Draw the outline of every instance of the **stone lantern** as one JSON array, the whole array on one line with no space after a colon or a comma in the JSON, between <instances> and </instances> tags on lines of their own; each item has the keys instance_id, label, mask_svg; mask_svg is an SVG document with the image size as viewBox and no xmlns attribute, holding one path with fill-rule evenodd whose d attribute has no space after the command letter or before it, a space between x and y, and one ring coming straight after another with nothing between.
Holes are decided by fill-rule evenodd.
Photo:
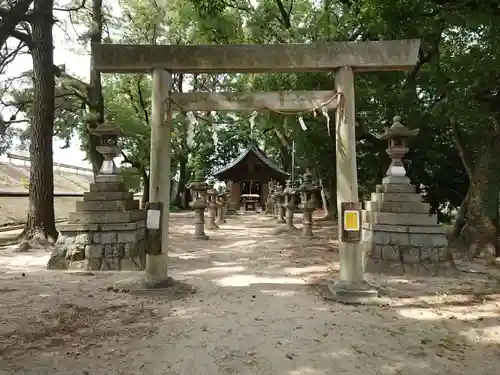
<instances>
[{"instance_id":1,"label":"stone lantern","mask_svg":"<svg viewBox=\"0 0 500 375\"><path fill-rule=\"evenodd\" d=\"M221 190L216 193L217 204L216 219L216 224L220 225L226 223L226 221L224 215L224 208L226 204L225 193Z\"/></svg>"},{"instance_id":2,"label":"stone lantern","mask_svg":"<svg viewBox=\"0 0 500 375\"><path fill-rule=\"evenodd\" d=\"M386 177L382 180L384 184L408 184L409 180L406 176L406 171L402 159L409 150L407 146L407 141L419 134L419 129L411 130L401 124L401 117L396 115L393 119L393 124L390 128L386 128L384 133L376 137L382 140L387 140L389 144L386 150L387 153L391 159L391 163L386 173Z\"/></svg>"},{"instance_id":3,"label":"stone lantern","mask_svg":"<svg viewBox=\"0 0 500 375\"><path fill-rule=\"evenodd\" d=\"M277 201L276 190L277 192L278 183L275 183L271 192L271 199L272 213L272 217L273 219L277 219L278 218Z\"/></svg>"},{"instance_id":4,"label":"stone lantern","mask_svg":"<svg viewBox=\"0 0 500 375\"><path fill-rule=\"evenodd\" d=\"M297 229L293 224L293 220L295 204L295 198L296 190L292 187L292 183L291 179L286 181L286 186L283 192L284 196L284 203L283 205L286 210L286 218L287 230L291 232Z\"/></svg>"},{"instance_id":5,"label":"stone lantern","mask_svg":"<svg viewBox=\"0 0 500 375\"><path fill-rule=\"evenodd\" d=\"M212 187L207 190L208 210L208 216L207 229L212 230L218 229L219 228L217 224L216 223L216 215L218 207L217 200L217 191Z\"/></svg>"},{"instance_id":6,"label":"stone lantern","mask_svg":"<svg viewBox=\"0 0 500 375\"><path fill-rule=\"evenodd\" d=\"M120 128L113 124L101 124L96 127L88 129L90 133L100 138L100 143L95 149L102 155L104 159L98 174L96 177L96 182L120 182L123 180L120 174L120 170L116 165L113 158L120 156L120 149L118 145L118 138L121 134Z\"/></svg>"},{"instance_id":7,"label":"stone lantern","mask_svg":"<svg viewBox=\"0 0 500 375\"><path fill-rule=\"evenodd\" d=\"M295 190L301 194L301 207L303 211L303 230L302 235L305 237L313 237L312 226L312 213L316 207L316 203L314 198L314 194L318 189L312 182L312 177L311 173L307 172L303 174L303 181L301 185Z\"/></svg>"},{"instance_id":8,"label":"stone lantern","mask_svg":"<svg viewBox=\"0 0 500 375\"><path fill-rule=\"evenodd\" d=\"M284 189L282 185L278 184L275 191L276 203L277 216L277 220L276 223L279 224L285 223L284 217L285 213L284 200Z\"/></svg>"},{"instance_id":9,"label":"stone lantern","mask_svg":"<svg viewBox=\"0 0 500 375\"><path fill-rule=\"evenodd\" d=\"M194 178L187 186L193 193L193 200L191 204L192 207L195 211L195 228L194 237L197 239L208 239L208 237L204 231L204 212L208 205L207 200L207 192L210 187L205 181L204 173L201 171L196 171Z\"/></svg>"}]
</instances>

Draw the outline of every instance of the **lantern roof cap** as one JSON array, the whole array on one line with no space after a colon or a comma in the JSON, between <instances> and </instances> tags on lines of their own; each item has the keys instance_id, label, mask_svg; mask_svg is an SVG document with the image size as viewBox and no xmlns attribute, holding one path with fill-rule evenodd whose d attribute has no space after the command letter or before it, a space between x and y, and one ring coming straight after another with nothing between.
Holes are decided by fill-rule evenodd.
<instances>
[{"instance_id":1,"label":"lantern roof cap","mask_svg":"<svg viewBox=\"0 0 500 375\"><path fill-rule=\"evenodd\" d=\"M385 128L384 133L377 136L378 139L383 140L388 140L396 138L410 138L414 137L419 134L419 129L410 129L405 126L401 123L401 117L396 115L393 119L393 125L389 128Z\"/></svg>"}]
</instances>

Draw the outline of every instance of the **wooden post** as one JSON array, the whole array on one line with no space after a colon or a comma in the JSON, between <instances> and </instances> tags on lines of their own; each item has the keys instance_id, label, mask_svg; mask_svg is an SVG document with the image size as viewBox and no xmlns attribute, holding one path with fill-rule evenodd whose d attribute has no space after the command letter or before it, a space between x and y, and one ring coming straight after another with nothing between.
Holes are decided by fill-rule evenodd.
<instances>
[{"instance_id":1,"label":"wooden post","mask_svg":"<svg viewBox=\"0 0 500 375\"><path fill-rule=\"evenodd\" d=\"M152 80L151 136L150 173L150 202L161 202L163 207L161 211L161 243L151 244L153 246L159 246L161 248L149 249L146 259L145 286L149 288L161 288L171 285L171 280L167 274L167 257L169 238L170 181L171 139L171 114L170 105L168 100L172 85L172 74L162 69L154 69Z\"/></svg>"},{"instance_id":2,"label":"wooden post","mask_svg":"<svg viewBox=\"0 0 500 375\"><path fill-rule=\"evenodd\" d=\"M342 212L342 204L348 202L359 203L356 158L355 119L354 75L352 67L342 67L337 70L335 78L337 89L339 93L339 103L336 116L337 129L336 134L336 163L337 185L337 201L338 213ZM377 291L369 286L363 279L364 268L363 263L363 249L360 243L342 241L342 228L339 224L338 231L340 262L340 278L331 286L331 290L338 301L346 303L360 303L363 299L376 295Z\"/></svg>"}]
</instances>

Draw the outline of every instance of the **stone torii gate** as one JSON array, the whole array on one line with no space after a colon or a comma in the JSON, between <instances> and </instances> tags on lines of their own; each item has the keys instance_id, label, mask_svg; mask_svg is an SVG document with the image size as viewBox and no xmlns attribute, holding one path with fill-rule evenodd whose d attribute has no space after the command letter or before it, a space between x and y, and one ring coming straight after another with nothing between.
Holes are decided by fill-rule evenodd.
<instances>
[{"instance_id":1,"label":"stone torii gate","mask_svg":"<svg viewBox=\"0 0 500 375\"><path fill-rule=\"evenodd\" d=\"M96 69L103 73L152 73L152 114L150 176L150 201L163 203L164 209L161 215L161 249L149 249L146 265L146 283L161 285L167 280L167 258L169 223L172 110L194 111L230 111L271 109L282 111L311 110L332 98L335 92L342 94L324 106L334 109L342 99L343 109L337 111L336 119L337 175L337 201L339 214L343 202L359 203L356 162L354 72L387 71L407 70L417 63L420 40L396 40L391 41L302 44L235 45L140 45L92 44L92 56ZM212 73L317 72L335 71L335 91L235 93L197 92L183 93L172 92L172 73ZM340 302L359 302L360 298L373 295L374 291L363 279L363 251L359 243L342 241L342 229L339 224L340 278L331 288Z\"/></svg>"}]
</instances>

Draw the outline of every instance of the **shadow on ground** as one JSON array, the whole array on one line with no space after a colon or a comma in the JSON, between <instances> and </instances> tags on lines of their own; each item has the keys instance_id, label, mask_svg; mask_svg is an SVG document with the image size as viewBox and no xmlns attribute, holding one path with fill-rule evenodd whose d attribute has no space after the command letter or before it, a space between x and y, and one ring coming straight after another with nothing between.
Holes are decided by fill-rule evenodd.
<instances>
[{"instance_id":1,"label":"shadow on ground","mask_svg":"<svg viewBox=\"0 0 500 375\"><path fill-rule=\"evenodd\" d=\"M392 302L386 306L348 306L325 301L320 292L321 286L338 275L338 259L335 224L321 221L315 228L317 237L311 240L302 239L299 235L273 234L273 220L262 215L231 215L218 231L207 231L210 241L192 240L192 213L172 214L170 262L171 277L196 288L197 294L184 293L176 298L133 296L116 287L139 278L140 274L132 272L83 275L43 270L42 260L48 254L1 255L0 292L3 302L0 308L0 367L10 373L36 374L47 373L74 374L230 374L329 375L334 373L357 374L468 374L495 374L500 364L500 309L499 280L496 275L466 273L447 277L405 277L366 275L369 281L379 286Z\"/></svg>"}]
</instances>

